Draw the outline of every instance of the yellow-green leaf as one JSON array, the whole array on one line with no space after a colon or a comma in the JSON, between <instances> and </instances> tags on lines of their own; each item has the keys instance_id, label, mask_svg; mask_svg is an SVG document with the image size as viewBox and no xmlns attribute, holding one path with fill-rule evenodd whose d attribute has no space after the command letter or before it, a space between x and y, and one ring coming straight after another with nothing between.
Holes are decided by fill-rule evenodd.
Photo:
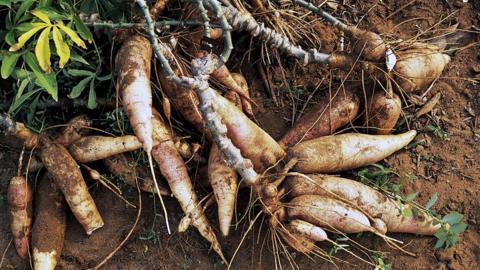
<instances>
[{"instance_id":1,"label":"yellow-green leaf","mask_svg":"<svg viewBox=\"0 0 480 270\"><path fill-rule=\"evenodd\" d=\"M83 48L86 48L86 46L82 39L77 35L77 33L70 28L68 26L64 25L62 21L57 22L57 26L71 38L74 43Z\"/></svg>"},{"instance_id":2,"label":"yellow-green leaf","mask_svg":"<svg viewBox=\"0 0 480 270\"><path fill-rule=\"evenodd\" d=\"M39 10L34 10L30 12L32 13L32 14L44 22L49 25L51 25L50 19L49 19L48 15L43 12Z\"/></svg>"},{"instance_id":3,"label":"yellow-green leaf","mask_svg":"<svg viewBox=\"0 0 480 270\"><path fill-rule=\"evenodd\" d=\"M56 51L60 58L59 64L60 68L63 68L64 66L68 61L70 57L70 50L68 46L64 41L61 33L59 29L55 26L53 26L53 38L56 49Z\"/></svg>"},{"instance_id":4,"label":"yellow-green leaf","mask_svg":"<svg viewBox=\"0 0 480 270\"><path fill-rule=\"evenodd\" d=\"M35 48L35 54L38 61L39 65L44 72L49 73L51 70L51 64L50 59L51 53L49 43L49 35L51 28L52 27L48 27L43 30L38 39Z\"/></svg>"},{"instance_id":5,"label":"yellow-green leaf","mask_svg":"<svg viewBox=\"0 0 480 270\"><path fill-rule=\"evenodd\" d=\"M23 34L18 38L18 42L11 47L10 47L9 51L16 51L23 47L28 40L36 33L43 28L47 27L46 26L46 24L42 24L44 25L39 25L35 26L30 30Z\"/></svg>"}]
</instances>

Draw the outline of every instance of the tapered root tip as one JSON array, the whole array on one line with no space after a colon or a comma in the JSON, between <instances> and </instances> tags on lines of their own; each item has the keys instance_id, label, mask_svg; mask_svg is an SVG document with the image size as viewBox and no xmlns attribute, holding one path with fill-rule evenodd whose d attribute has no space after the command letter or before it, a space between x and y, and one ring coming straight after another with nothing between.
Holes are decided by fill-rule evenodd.
<instances>
[{"instance_id":1,"label":"tapered root tip","mask_svg":"<svg viewBox=\"0 0 480 270\"><path fill-rule=\"evenodd\" d=\"M90 224L90 226L86 231L87 235L90 235L95 231L103 227L104 225L103 219L102 221L100 218L100 220L93 224Z\"/></svg>"},{"instance_id":2,"label":"tapered root tip","mask_svg":"<svg viewBox=\"0 0 480 270\"><path fill-rule=\"evenodd\" d=\"M37 249L35 247L33 251L34 269L39 270L54 270L57 263L57 255L55 251L47 252L41 252Z\"/></svg>"}]
</instances>

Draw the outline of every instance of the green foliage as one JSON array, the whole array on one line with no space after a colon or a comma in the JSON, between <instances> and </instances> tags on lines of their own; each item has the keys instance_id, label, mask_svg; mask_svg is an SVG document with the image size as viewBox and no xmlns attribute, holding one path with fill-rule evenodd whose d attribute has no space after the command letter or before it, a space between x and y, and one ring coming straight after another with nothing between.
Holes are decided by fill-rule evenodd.
<instances>
[{"instance_id":1,"label":"green foliage","mask_svg":"<svg viewBox=\"0 0 480 270\"><path fill-rule=\"evenodd\" d=\"M378 189L396 194L401 194L402 183L397 183L390 180L390 176L394 175L395 176L399 176L398 173L382 165L378 164L372 164L371 166L360 169L356 174L357 178L362 182L366 184L372 184Z\"/></svg>"},{"instance_id":2,"label":"green foliage","mask_svg":"<svg viewBox=\"0 0 480 270\"><path fill-rule=\"evenodd\" d=\"M433 133L433 135L437 137L446 141L450 141L450 135L439 126L435 125L427 125L426 128L429 131Z\"/></svg>"},{"instance_id":3,"label":"green foliage","mask_svg":"<svg viewBox=\"0 0 480 270\"><path fill-rule=\"evenodd\" d=\"M376 264L374 270L390 270L392 269L390 264L388 264L382 256L376 254L372 255L372 258Z\"/></svg>"},{"instance_id":4,"label":"green foliage","mask_svg":"<svg viewBox=\"0 0 480 270\"><path fill-rule=\"evenodd\" d=\"M424 207L415 202L415 200L419 194L419 192L403 195L401 191L402 187L402 183L394 183L389 180L390 176L393 175L399 176L397 173L379 164L374 164L370 166L359 170L356 174L359 180L366 184L372 185L377 189L385 193L395 201L399 209L400 214L405 217L418 216L420 212L425 214L433 218L435 224L440 224L441 228L436 232L437 241L435 245L436 249L443 247L447 248L458 242L459 238L459 234L463 232L467 227L466 223L462 223L463 215L457 212L450 212L442 218L432 209L435 204L438 200L438 193L434 193L430 199L427 202ZM381 269L385 268L377 268Z\"/></svg>"},{"instance_id":5,"label":"green foliage","mask_svg":"<svg viewBox=\"0 0 480 270\"><path fill-rule=\"evenodd\" d=\"M29 83L34 84L45 90L54 100L58 100L58 87L56 83L56 73L67 64L71 57L74 44L83 48L87 47L82 39L92 42L93 38L91 33L75 13L72 3L65 1L41 1L25 0L13 1L2 1L1 5L9 7L5 17L5 29L1 29L3 38L2 52L5 56L0 68L0 74L3 80L12 76L17 79L14 75L16 71L27 72L29 76ZM26 93L22 100L20 95L16 95L15 105L9 108L19 108L18 100L25 102L33 93ZM58 66L52 68L51 59L52 54L59 56ZM30 87L26 87L27 92L35 91ZM54 46L49 46L52 39ZM52 71L55 71L51 76Z\"/></svg>"},{"instance_id":6,"label":"green foliage","mask_svg":"<svg viewBox=\"0 0 480 270\"><path fill-rule=\"evenodd\" d=\"M119 9L128 5L119 1L106 0L84 1L63 0L55 1L13 0L0 0L0 53L0 75L5 81L1 84L2 100L0 104L0 109L14 115L21 110L27 117L27 124L41 126L45 119L38 119L45 113L39 110L39 105L66 98L87 100L87 107L91 109L95 108L97 94L96 87L100 84L109 86L108 80L111 80L111 74L102 72L103 57L101 48L86 45L93 44L93 36L89 28L80 18L87 8L86 3L92 3L101 10L90 8L93 12L102 12L107 8L118 11L108 14L117 14L118 18L110 15L110 19L121 20L125 18L125 8ZM76 75L74 70L87 71L88 75ZM102 91L106 96L110 91ZM84 6L85 10L80 9Z\"/></svg>"},{"instance_id":7,"label":"green foliage","mask_svg":"<svg viewBox=\"0 0 480 270\"><path fill-rule=\"evenodd\" d=\"M465 231L467 227L467 224L461 222L464 216L457 212L453 211L444 216L440 221L441 227L434 235L437 239L434 248L438 249L443 247L447 248L455 244L459 241L459 234Z\"/></svg>"},{"instance_id":8,"label":"green foliage","mask_svg":"<svg viewBox=\"0 0 480 270\"><path fill-rule=\"evenodd\" d=\"M337 237L335 240L334 244L328 253L329 256L333 256L337 254L338 252L342 250L346 250L349 246L350 245L346 244L350 239L347 237Z\"/></svg>"},{"instance_id":9,"label":"green foliage","mask_svg":"<svg viewBox=\"0 0 480 270\"><path fill-rule=\"evenodd\" d=\"M112 78L111 74L103 76L98 76L97 72L93 72L88 70L68 69L68 74L74 77L83 77L83 79L76 85L72 88L72 90L68 96L69 98L74 99L79 97L89 84L89 90L87 106L90 109L94 109L96 106L96 98L95 85L95 81L104 81L109 80Z\"/></svg>"}]
</instances>

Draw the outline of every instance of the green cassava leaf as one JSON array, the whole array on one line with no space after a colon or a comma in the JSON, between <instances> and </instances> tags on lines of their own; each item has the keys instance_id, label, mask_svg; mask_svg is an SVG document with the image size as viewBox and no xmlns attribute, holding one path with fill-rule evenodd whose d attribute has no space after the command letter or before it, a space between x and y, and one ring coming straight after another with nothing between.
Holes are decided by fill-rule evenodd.
<instances>
[{"instance_id":1,"label":"green cassava leaf","mask_svg":"<svg viewBox=\"0 0 480 270\"><path fill-rule=\"evenodd\" d=\"M405 197L405 201L407 202L411 202L418 196L419 192L416 192L409 194Z\"/></svg>"},{"instance_id":2,"label":"green cassava leaf","mask_svg":"<svg viewBox=\"0 0 480 270\"><path fill-rule=\"evenodd\" d=\"M26 32L32 29L33 28L33 24L30 22L25 22L27 23L22 23L16 26L15 25L15 30L16 30L23 33L24 32Z\"/></svg>"},{"instance_id":3,"label":"green cassava leaf","mask_svg":"<svg viewBox=\"0 0 480 270\"><path fill-rule=\"evenodd\" d=\"M18 98L15 99L11 105L8 111L9 114L13 113L16 109L20 107L23 103L35 94L39 92L42 89L36 89L36 90L28 92Z\"/></svg>"},{"instance_id":4,"label":"green cassava leaf","mask_svg":"<svg viewBox=\"0 0 480 270\"><path fill-rule=\"evenodd\" d=\"M26 14L28 9L33 5L35 1L33 0L24 0L26 1L22 1L22 3L17 10L16 13L14 20L16 22L18 22L20 18L22 18Z\"/></svg>"},{"instance_id":5,"label":"green cassava leaf","mask_svg":"<svg viewBox=\"0 0 480 270\"><path fill-rule=\"evenodd\" d=\"M96 81L92 79L90 82L90 86L88 99L87 106L90 109L95 109L97 105L96 100L96 93L94 87L94 81Z\"/></svg>"},{"instance_id":6,"label":"green cassava leaf","mask_svg":"<svg viewBox=\"0 0 480 270\"><path fill-rule=\"evenodd\" d=\"M447 239L446 237L444 238L437 239L436 243L434 247L434 249L438 249L444 246L445 243Z\"/></svg>"},{"instance_id":7,"label":"green cassava leaf","mask_svg":"<svg viewBox=\"0 0 480 270\"><path fill-rule=\"evenodd\" d=\"M73 99L78 98L86 87L88 83L92 80L93 80L93 77L90 77L90 76L83 79L76 85L72 88L72 90L68 96L69 98Z\"/></svg>"},{"instance_id":8,"label":"green cassava leaf","mask_svg":"<svg viewBox=\"0 0 480 270\"><path fill-rule=\"evenodd\" d=\"M86 65L90 65L82 56L78 55L75 51L71 51L70 59L75 62L78 62Z\"/></svg>"},{"instance_id":9,"label":"green cassava leaf","mask_svg":"<svg viewBox=\"0 0 480 270\"><path fill-rule=\"evenodd\" d=\"M8 55L2 60L0 71L2 79L6 79L10 76L14 69L18 60L21 55L20 53L12 53Z\"/></svg>"},{"instance_id":10,"label":"green cassava leaf","mask_svg":"<svg viewBox=\"0 0 480 270\"><path fill-rule=\"evenodd\" d=\"M90 43L92 42L93 38L92 34L89 29L82 21L78 16L75 16L73 19L74 24L76 29L78 33L82 38Z\"/></svg>"},{"instance_id":11,"label":"green cassava leaf","mask_svg":"<svg viewBox=\"0 0 480 270\"><path fill-rule=\"evenodd\" d=\"M13 1L9 0L0 0L0 6L5 6L9 8L11 7L11 2Z\"/></svg>"},{"instance_id":12,"label":"green cassava leaf","mask_svg":"<svg viewBox=\"0 0 480 270\"><path fill-rule=\"evenodd\" d=\"M95 73L91 71L85 70L74 69L70 69L67 71L69 75L77 77L79 76L83 77L84 76L95 76Z\"/></svg>"},{"instance_id":13,"label":"green cassava leaf","mask_svg":"<svg viewBox=\"0 0 480 270\"><path fill-rule=\"evenodd\" d=\"M30 52L29 52L24 55L24 59L27 64L34 74L36 79L36 83L45 89L52 97L55 101L58 101L58 92L56 79L54 73L46 74L43 73L40 69L35 60L35 56Z\"/></svg>"}]
</instances>

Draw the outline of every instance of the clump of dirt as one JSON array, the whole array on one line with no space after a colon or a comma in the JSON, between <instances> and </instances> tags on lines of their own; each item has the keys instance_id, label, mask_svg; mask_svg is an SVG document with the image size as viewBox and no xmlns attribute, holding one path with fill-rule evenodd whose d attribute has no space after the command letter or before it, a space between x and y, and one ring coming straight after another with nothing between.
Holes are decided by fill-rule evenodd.
<instances>
[{"instance_id":1,"label":"clump of dirt","mask_svg":"<svg viewBox=\"0 0 480 270\"><path fill-rule=\"evenodd\" d=\"M404 193L421 192L416 199L423 205L434 193L438 192L439 198L434 208L442 215L454 210L464 214L469 227L461 236L458 244L448 249L433 250L436 238L402 234L390 235L404 242L407 250L416 253L418 257L412 257L391 249L378 237L368 234L352 238L360 244L370 249L389 252L385 260L392 265L392 269L401 269L408 265L410 269L476 269L480 260L480 199L480 159L479 154L480 127L480 84L466 78L472 76L470 67L480 65L478 49L470 48L456 53L443 75L433 86L425 96L427 100L440 91L443 97L431 113L417 119L411 118L418 106L407 106L405 102L409 97L403 96L404 115L409 127L420 131L415 141L420 142L416 147L396 153L384 162L402 176L416 176L403 181ZM265 82L253 63L247 63L242 55L235 55L242 61L241 68L251 85L252 96L259 105L256 109L256 119L261 127L277 139L290 127L307 101L306 109L312 105L321 93L332 89L331 85L339 82L346 72L324 69L314 65L303 67L287 60L287 65L278 66L274 64L267 66ZM158 202L150 195L142 194L142 212L139 224L129 241L106 265L104 269L221 269L226 268L195 230L191 229L186 233L167 235ZM333 14L367 29L406 40L418 35L419 40L433 36L433 31L458 23L458 28L467 28L474 24L479 25L480 1L445 1L345 1ZM137 209L130 208L104 188L90 181L90 190L105 221L105 226L89 237L70 213L64 249L59 265L59 269L75 269L93 267L115 248L127 234L135 220ZM280 248L281 262L275 260L272 252L280 247L272 245L273 234L258 222L243 241L232 265L232 269L271 269L280 264L284 267L324 269L331 269L333 265L319 258L311 258L289 250L293 263L287 259L286 251ZM20 260L12 247L5 196L9 179L16 173L20 142L10 138L0 137L0 221L0 252L6 251L1 269L25 269L29 267L27 262ZM239 195L239 202L236 220L238 224L229 239L220 239L227 258L233 256L254 215L245 212L249 194L243 190ZM325 33L322 51L334 51L338 49L338 33L321 20L313 25L317 31ZM340 251L336 256L345 262L337 262L340 269L371 269L371 267ZM166 201L173 228L182 217L182 211L172 197ZM139 199L135 190L127 190L124 195L126 199L135 202ZM208 209L207 213L212 225L216 228L216 209ZM269 85L278 97L278 107L264 85ZM319 244L327 253L332 245ZM361 74L351 74L351 79L360 78Z\"/></svg>"}]
</instances>

